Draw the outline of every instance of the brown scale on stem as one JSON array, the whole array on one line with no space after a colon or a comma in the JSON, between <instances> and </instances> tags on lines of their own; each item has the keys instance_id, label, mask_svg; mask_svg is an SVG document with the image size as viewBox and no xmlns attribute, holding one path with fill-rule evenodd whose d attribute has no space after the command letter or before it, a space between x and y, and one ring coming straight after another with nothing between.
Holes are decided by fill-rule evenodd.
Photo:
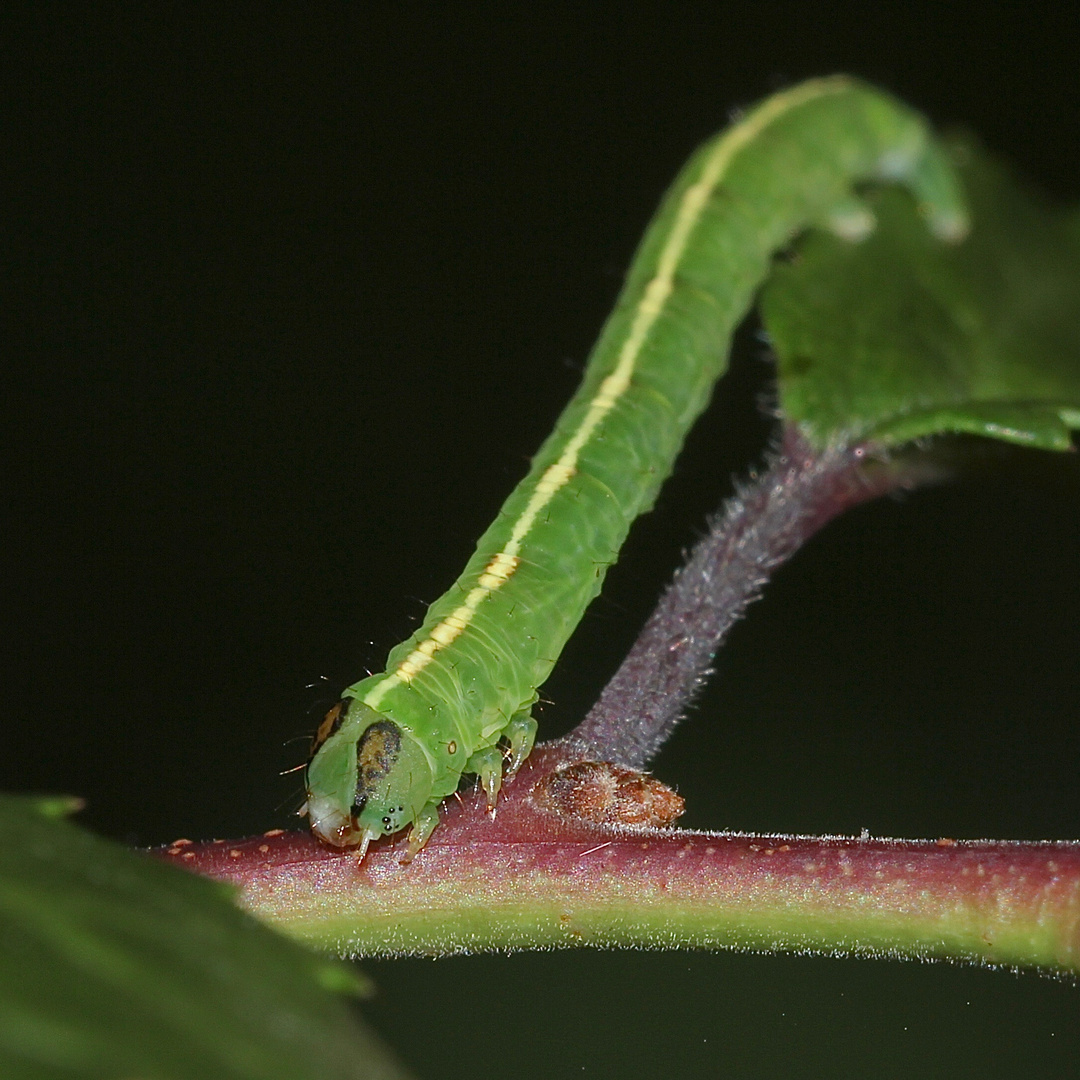
<instances>
[{"instance_id":1,"label":"brown scale on stem","mask_svg":"<svg viewBox=\"0 0 1080 1080\"><path fill-rule=\"evenodd\" d=\"M668 828L683 814L685 802L675 791L650 775L605 762L583 761L544 775L533 790L533 799L538 806L564 816L582 819L600 824Z\"/></svg>"}]
</instances>

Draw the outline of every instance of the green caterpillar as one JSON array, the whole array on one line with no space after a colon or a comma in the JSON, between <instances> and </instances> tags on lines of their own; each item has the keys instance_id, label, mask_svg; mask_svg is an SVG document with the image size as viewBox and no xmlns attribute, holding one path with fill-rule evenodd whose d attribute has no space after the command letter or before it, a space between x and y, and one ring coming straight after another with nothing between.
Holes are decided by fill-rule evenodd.
<instances>
[{"instance_id":1,"label":"green caterpillar","mask_svg":"<svg viewBox=\"0 0 1080 1080\"><path fill-rule=\"evenodd\" d=\"M771 256L809 225L824 225L855 239L873 225L852 187L866 181L899 181L910 187L935 235L956 240L966 231L965 213L953 173L923 118L881 91L842 76L806 82L765 100L694 154L665 198L640 247L621 295L589 359L583 382L453 587L430 607L419 631L389 653L386 671L348 687L319 730L308 769L306 810L315 834L333 846L359 846L361 858L371 840L411 826L408 858L421 849L437 825L439 801L456 790L464 773L476 773L493 808L503 779L503 740L508 746L507 776L516 772L531 750L537 727L530 714L541 686L615 559L634 518L651 507L685 436L726 367L731 336L768 272Z\"/></svg>"}]
</instances>

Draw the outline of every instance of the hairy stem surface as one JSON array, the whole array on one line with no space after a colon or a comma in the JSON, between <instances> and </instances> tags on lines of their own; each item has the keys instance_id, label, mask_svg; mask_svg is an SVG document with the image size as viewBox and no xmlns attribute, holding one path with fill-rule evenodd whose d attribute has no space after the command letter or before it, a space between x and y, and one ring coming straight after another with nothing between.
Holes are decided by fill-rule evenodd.
<instances>
[{"instance_id":1,"label":"hairy stem surface","mask_svg":"<svg viewBox=\"0 0 1080 1080\"><path fill-rule=\"evenodd\" d=\"M379 840L360 864L354 855L322 848L309 834L279 832L239 842L175 843L161 857L239 886L244 906L297 938L346 955L441 955L472 951L579 946L692 947L813 951L833 954L931 958L1035 968L1056 974L1080 971L1080 844L773 836L606 827L540 810L531 793L563 759L549 746L511 784L494 822L473 795L452 806L425 851L403 865L404 841Z\"/></svg>"},{"instance_id":2,"label":"hairy stem surface","mask_svg":"<svg viewBox=\"0 0 1080 1080\"><path fill-rule=\"evenodd\" d=\"M770 575L824 525L847 509L899 487L910 487L920 477L912 470L875 463L868 469L866 447L835 446L819 453L793 428L785 429L780 448L769 457L764 472L742 485L714 520L660 600L628 654L585 720L566 737L567 747L582 755L642 770L667 739L708 675L711 661L727 633L752 601L758 598Z\"/></svg>"}]
</instances>

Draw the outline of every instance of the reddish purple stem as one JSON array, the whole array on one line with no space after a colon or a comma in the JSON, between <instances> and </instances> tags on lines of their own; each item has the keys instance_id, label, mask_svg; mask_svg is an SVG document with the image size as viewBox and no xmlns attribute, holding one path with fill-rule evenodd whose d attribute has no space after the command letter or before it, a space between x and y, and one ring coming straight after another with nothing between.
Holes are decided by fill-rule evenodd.
<instances>
[{"instance_id":1,"label":"reddish purple stem","mask_svg":"<svg viewBox=\"0 0 1080 1080\"><path fill-rule=\"evenodd\" d=\"M481 792L449 801L429 845L410 863L403 863L405 836L376 840L361 864L353 853L327 849L307 834L274 832L246 840L197 844L179 840L160 855L182 866L239 885L248 908L301 937L342 953L371 955L430 954L565 945L733 947L947 958L1073 973L1080 969L1080 844L749 835L603 826L542 809L533 794L566 761L551 744L538 750L507 788L495 821L487 814Z\"/></svg>"},{"instance_id":2,"label":"reddish purple stem","mask_svg":"<svg viewBox=\"0 0 1080 1080\"><path fill-rule=\"evenodd\" d=\"M771 573L822 527L845 510L912 481L906 473L880 465L868 470L866 448L837 446L818 453L791 427L785 430L780 448L771 455L764 473L741 486L719 514L662 597L631 650L584 721L565 737L566 748L583 756L642 770L662 746L709 674L710 663L724 637L752 601L758 598Z\"/></svg>"}]
</instances>

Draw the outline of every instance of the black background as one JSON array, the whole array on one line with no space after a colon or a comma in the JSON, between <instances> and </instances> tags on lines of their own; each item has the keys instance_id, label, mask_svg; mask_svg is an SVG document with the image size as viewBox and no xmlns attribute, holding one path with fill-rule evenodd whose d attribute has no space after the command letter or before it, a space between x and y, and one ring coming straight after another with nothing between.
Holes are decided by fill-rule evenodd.
<instances>
[{"instance_id":1,"label":"black background","mask_svg":"<svg viewBox=\"0 0 1080 1080\"><path fill-rule=\"evenodd\" d=\"M650 212L690 150L740 106L806 76L846 69L890 88L940 122L970 128L1056 200L1077 198L1080 25L1065 5L530 5L33 5L10 7L2 22L10 173L4 215L6 653L0 787L85 795L87 823L130 844L247 833L294 823L300 778L277 773L303 760L310 731L337 690L380 662L453 577L568 397ZM1076 458L994 451L963 483L862 509L831 527L785 569L718 659L719 678L656 764L687 798L690 826L919 836L1069 838L1078 836L1076 565L1080 470ZM1080 1048L1077 988L1033 976L889 962L725 955L580 953L370 964L382 994L366 1011L422 1076L971 1076L1066 1075ZM745 332L731 377L545 690L542 735L570 728L594 700L685 545L764 445L769 427L756 408L770 381L761 344Z\"/></svg>"}]
</instances>

